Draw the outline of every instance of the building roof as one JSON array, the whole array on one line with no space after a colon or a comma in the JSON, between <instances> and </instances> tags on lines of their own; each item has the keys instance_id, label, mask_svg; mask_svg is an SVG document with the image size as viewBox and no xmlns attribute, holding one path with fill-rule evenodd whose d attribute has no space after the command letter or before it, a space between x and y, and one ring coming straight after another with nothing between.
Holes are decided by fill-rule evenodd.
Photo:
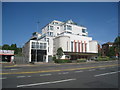
<instances>
[{"instance_id":1,"label":"building roof","mask_svg":"<svg viewBox=\"0 0 120 90\"><path fill-rule=\"evenodd\" d=\"M66 21L61 22L63 21L54 20L49 23L42 28L42 29L53 22L56 21L62 23L59 25L69 24L76 25L81 27L86 28L86 27L82 25L78 25L75 21L74 23L72 19L70 19Z\"/></svg>"},{"instance_id":2,"label":"building roof","mask_svg":"<svg viewBox=\"0 0 120 90\"><path fill-rule=\"evenodd\" d=\"M103 44L101 45L113 45L113 42L108 42Z\"/></svg>"}]
</instances>

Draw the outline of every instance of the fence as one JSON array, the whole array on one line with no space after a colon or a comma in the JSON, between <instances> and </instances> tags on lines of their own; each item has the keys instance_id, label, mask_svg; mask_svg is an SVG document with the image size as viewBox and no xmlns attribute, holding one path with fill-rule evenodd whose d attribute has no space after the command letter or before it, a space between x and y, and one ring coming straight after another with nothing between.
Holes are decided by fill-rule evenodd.
<instances>
[{"instance_id":1,"label":"fence","mask_svg":"<svg viewBox=\"0 0 120 90\"><path fill-rule=\"evenodd\" d=\"M24 56L15 56L15 59L14 60L16 64L25 64L29 63L27 59L26 60Z\"/></svg>"}]
</instances>

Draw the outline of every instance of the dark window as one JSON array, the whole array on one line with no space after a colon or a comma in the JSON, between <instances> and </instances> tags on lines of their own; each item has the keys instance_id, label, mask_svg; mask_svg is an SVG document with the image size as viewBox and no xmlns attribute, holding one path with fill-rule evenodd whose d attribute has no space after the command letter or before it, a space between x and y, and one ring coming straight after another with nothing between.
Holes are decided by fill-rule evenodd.
<instances>
[{"instance_id":1,"label":"dark window","mask_svg":"<svg viewBox=\"0 0 120 90\"><path fill-rule=\"evenodd\" d=\"M73 52L73 42L71 42L71 52Z\"/></svg>"},{"instance_id":2,"label":"dark window","mask_svg":"<svg viewBox=\"0 0 120 90\"><path fill-rule=\"evenodd\" d=\"M66 25L64 25L64 30L66 30Z\"/></svg>"},{"instance_id":3,"label":"dark window","mask_svg":"<svg viewBox=\"0 0 120 90\"><path fill-rule=\"evenodd\" d=\"M87 31L84 29L82 29L82 33L85 33Z\"/></svg>"},{"instance_id":4,"label":"dark window","mask_svg":"<svg viewBox=\"0 0 120 90\"><path fill-rule=\"evenodd\" d=\"M67 26L67 30L72 30L72 26L68 25Z\"/></svg>"},{"instance_id":5,"label":"dark window","mask_svg":"<svg viewBox=\"0 0 120 90\"><path fill-rule=\"evenodd\" d=\"M82 53L83 51L83 47L84 43L82 43Z\"/></svg>"},{"instance_id":6,"label":"dark window","mask_svg":"<svg viewBox=\"0 0 120 90\"><path fill-rule=\"evenodd\" d=\"M53 26L50 26L50 30L53 30Z\"/></svg>"},{"instance_id":7,"label":"dark window","mask_svg":"<svg viewBox=\"0 0 120 90\"><path fill-rule=\"evenodd\" d=\"M32 42L32 48L36 48L35 43L36 42Z\"/></svg>"}]
</instances>

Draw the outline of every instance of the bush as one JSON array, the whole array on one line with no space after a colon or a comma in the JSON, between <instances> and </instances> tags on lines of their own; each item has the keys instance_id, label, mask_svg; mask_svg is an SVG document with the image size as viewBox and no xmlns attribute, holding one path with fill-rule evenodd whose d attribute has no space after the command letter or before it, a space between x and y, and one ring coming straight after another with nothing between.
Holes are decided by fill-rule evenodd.
<instances>
[{"instance_id":1,"label":"bush","mask_svg":"<svg viewBox=\"0 0 120 90\"><path fill-rule=\"evenodd\" d=\"M54 56L52 58L54 62L56 60L56 56Z\"/></svg>"},{"instance_id":2,"label":"bush","mask_svg":"<svg viewBox=\"0 0 120 90\"><path fill-rule=\"evenodd\" d=\"M71 63L72 61L68 59L57 59L53 62L58 63Z\"/></svg>"},{"instance_id":3,"label":"bush","mask_svg":"<svg viewBox=\"0 0 120 90\"><path fill-rule=\"evenodd\" d=\"M110 60L110 58L106 56L107 57L99 57L94 61L106 61Z\"/></svg>"},{"instance_id":4,"label":"bush","mask_svg":"<svg viewBox=\"0 0 120 90\"><path fill-rule=\"evenodd\" d=\"M84 58L80 58L82 59L77 59L77 62L84 62L88 61Z\"/></svg>"}]
</instances>

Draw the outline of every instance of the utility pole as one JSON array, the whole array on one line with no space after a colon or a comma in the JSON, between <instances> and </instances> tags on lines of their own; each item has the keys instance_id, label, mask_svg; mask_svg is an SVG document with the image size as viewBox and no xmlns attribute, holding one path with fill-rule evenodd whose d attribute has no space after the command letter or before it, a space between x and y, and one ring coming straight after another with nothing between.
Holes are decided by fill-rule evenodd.
<instances>
[{"instance_id":1,"label":"utility pole","mask_svg":"<svg viewBox=\"0 0 120 90\"><path fill-rule=\"evenodd\" d=\"M37 39L36 48L36 58L35 62L37 62L37 55L38 43L38 36L37 34L36 41ZM38 20L37 25L37 32L39 28L39 23L40 23Z\"/></svg>"}]
</instances>

